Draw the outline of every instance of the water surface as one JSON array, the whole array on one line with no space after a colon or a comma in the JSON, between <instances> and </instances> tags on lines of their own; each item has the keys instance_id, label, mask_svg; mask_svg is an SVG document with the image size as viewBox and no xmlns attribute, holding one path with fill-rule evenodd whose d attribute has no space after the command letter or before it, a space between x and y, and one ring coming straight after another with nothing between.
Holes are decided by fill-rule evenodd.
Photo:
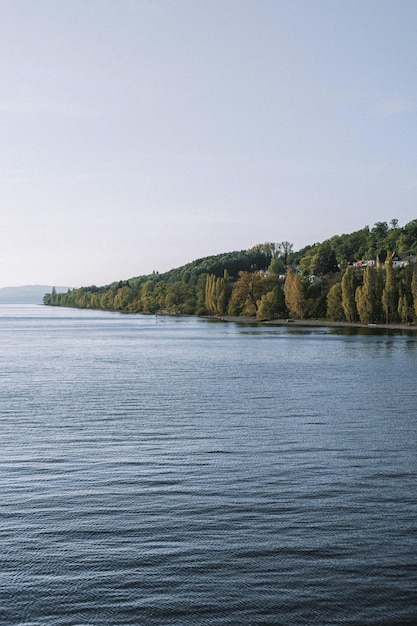
<instances>
[{"instance_id":1,"label":"water surface","mask_svg":"<svg viewBox=\"0 0 417 626\"><path fill-rule=\"evenodd\" d=\"M2 306L0 310L0 513L0 623L6 626L216 625L407 625L417 624L417 435L417 336L407 333L347 333L343 329L249 326L190 318L161 318L42 307Z\"/></svg>"}]
</instances>

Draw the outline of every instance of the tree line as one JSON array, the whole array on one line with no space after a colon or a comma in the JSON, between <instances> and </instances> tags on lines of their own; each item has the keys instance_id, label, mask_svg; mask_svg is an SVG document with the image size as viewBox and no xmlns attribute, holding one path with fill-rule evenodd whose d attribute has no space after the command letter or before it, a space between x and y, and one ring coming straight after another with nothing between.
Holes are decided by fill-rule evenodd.
<instances>
[{"instance_id":1,"label":"tree line","mask_svg":"<svg viewBox=\"0 0 417 626\"><path fill-rule=\"evenodd\" d=\"M290 242L260 244L249 250L229 253L201 259L166 273L138 277L101 287L93 286L70 290L66 293L59 293L54 289L43 298L46 305L96 309L134 313L156 313L225 316L249 316L259 319L298 318L370 323L415 323L417 319L417 266L412 255L417 252L417 219L400 229L395 219L390 224L378 223L371 229L367 227L356 233L338 236L295 253ZM402 267L393 267L393 249L410 256L409 262ZM364 267L353 264L368 253L375 262Z\"/></svg>"}]
</instances>

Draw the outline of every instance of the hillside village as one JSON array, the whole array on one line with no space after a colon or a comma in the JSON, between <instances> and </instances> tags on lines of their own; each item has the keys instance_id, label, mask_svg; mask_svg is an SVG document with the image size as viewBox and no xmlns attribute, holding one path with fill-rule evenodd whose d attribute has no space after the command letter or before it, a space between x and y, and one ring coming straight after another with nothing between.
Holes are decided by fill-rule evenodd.
<instances>
[{"instance_id":1,"label":"hillside village","mask_svg":"<svg viewBox=\"0 0 417 626\"><path fill-rule=\"evenodd\" d=\"M398 253L395 251L391 253L391 262L394 269L404 268L411 264L416 264L416 255L410 255L404 258L400 257ZM348 265L354 267L358 267L363 268L369 266L379 266L383 265L386 261L386 257L382 259L378 257L375 259L354 261Z\"/></svg>"}]
</instances>

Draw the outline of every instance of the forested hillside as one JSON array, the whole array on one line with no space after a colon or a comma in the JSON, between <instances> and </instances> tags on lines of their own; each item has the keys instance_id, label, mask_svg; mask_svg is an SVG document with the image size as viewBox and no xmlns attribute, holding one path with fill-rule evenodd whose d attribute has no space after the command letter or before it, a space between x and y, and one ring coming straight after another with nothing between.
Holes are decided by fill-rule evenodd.
<instances>
[{"instance_id":1,"label":"forested hillside","mask_svg":"<svg viewBox=\"0 0 417 626\"><path fill-rule=\"evenodd\" d=\"M380 222L350 234L337 235L321 243L316 243L295 253L290 242L260 244L251 249L202 258L163 274L155 274L135 277L105 286L90 286L59 293L54 289L43 297L46 305L147 313L158 312L172 314L253 316L259 319L275 319L285 317L338 320L351 322L358 321L366 323L415 323L417 319L417 218L401 228L394 218L390 223Z\"/></svg>"}]
</instances>

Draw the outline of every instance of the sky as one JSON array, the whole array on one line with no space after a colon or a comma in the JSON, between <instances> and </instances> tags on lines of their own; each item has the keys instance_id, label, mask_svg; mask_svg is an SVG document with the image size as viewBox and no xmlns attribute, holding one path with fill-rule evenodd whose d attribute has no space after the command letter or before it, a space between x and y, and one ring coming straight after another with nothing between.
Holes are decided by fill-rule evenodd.
<instances>
[{"instance_id":1,"label":"sky","mask_svg":"<svg viewBox=\"0 0 417 626\"><path fill-rule=\"evenodd\" d=\"M100 285L156 271L162 272L208 255L249 248L259 243L290 241L296 249L393 218L402 226L417 217L417 1L409 0L0 0L0 286L35 284L78 286Z\"/></svg>"}]
</instances>

